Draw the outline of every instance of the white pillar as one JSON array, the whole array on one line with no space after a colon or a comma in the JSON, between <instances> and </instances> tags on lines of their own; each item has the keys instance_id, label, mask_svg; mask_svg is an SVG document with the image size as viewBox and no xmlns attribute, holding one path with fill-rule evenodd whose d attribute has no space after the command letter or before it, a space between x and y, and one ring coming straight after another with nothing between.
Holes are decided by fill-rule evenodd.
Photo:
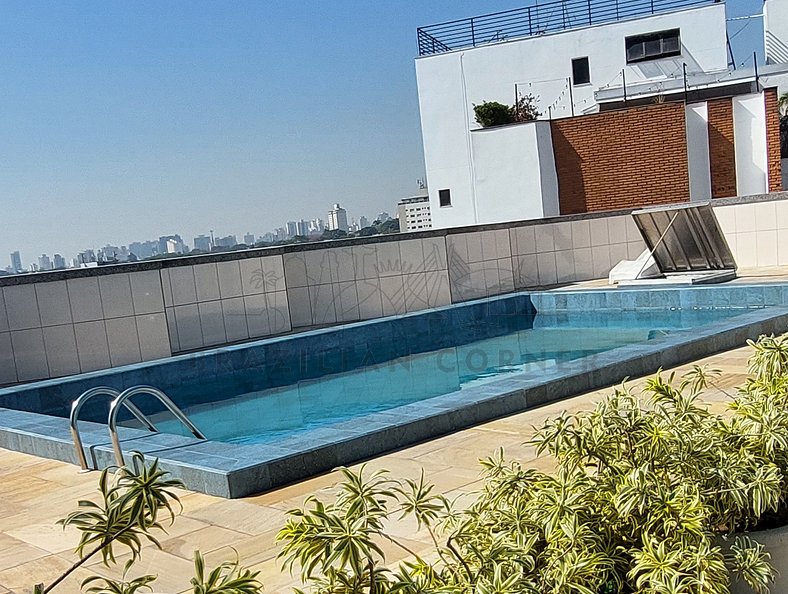
<instances>
[{"instance_id":1,"label":"white pillar","mask_svg":"<svg viewBox=\"0 0 788 594\"><path fill-rule=\"evenodd\" d=\"M737 195L745 195L760 194L768 192L768 171L767 132L765 106L765 97L763 93L733 97L733 110L736 166L737 188Z\"/></svg>"},{"instance_id":2,"label":"white pillar","mask_svg":"<svg viewBox=\"0 0 788 594\"><path fill-rule=\"evenodd\" d=\"M690 195L690 201L708 201L712 198L709 146L708 123L708 103L702 103L690 104L686 106L686 125Z\"/></svg>"}]
</instances>

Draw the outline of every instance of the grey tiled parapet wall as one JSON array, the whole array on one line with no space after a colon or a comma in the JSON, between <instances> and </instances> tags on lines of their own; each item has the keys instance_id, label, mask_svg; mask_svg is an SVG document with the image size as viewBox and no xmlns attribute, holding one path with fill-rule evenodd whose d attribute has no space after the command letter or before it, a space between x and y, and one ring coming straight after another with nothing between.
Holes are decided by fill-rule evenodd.
<instances>
[{"instance_id":1,"label":"grey tiled parapet wall","mask_svg":"<svg viewBox=\"0 0 788 594\"><path fill-rule=\"evenodd\" d=\"M385 361L404 353L439 348L443 345L488 337L491 316L502 316L518 326L533 319L533 312L582 318L607 309L636 311L645 316L663 310L726 307L757 308L691 332L681 332L567 362L561 362L531 373L510 374L480 385L280 439L271 445L236 445L121 428L124 451L138 450L161 459L163 467L184 480L188 488L226 497L239 497L274 487L390 450L572 395L616 383L628 376L638 376L745 344L746 339L788 330L788 283L705 287L521 293L343 326L174 357L167 361L144 363L57 380L47 380L0 391L0 447L71 462L76 462L65 416L70 402L86 388L104 384L120 388L143 383L164 386L179 404L186 405L178 391L179 384L205 387L189 394L190 400L222 396L211 388L218 377L257 366L266 371L260 375L269 385L334 373L359 365ZM92 461L100 468L113 462L105 425L86 421L79 424ZM92 408L94 421L107 412Z\"/></svg>"},{"instance_id":2,"label":"grey tiled parapet wall","mask_svg":"<svg viewBox=\"0 0 788 594\"><path fill-rule=\"evenodd\" d=\"M621 260L634 258L645 248L627 210L526 221L240 251L102 267L0 277L0 386L89 372L318 327L378 318L522 290L606 277L611 267ZM738 264L742 267L788 265L788 193L713 201L716 214Z\"/></svg>"}]
</instances>

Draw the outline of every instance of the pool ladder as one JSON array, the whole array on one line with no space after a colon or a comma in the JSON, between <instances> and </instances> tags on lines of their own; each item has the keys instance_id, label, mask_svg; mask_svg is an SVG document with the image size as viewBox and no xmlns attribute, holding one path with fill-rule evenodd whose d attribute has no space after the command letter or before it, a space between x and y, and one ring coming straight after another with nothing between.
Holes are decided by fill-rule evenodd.
<instances>
[{"instance_id":1,"label":"pool ladder","mask_svg":"<svg viewBox=\"0 0 788 594\"><path fill-rule=\"evenodd\" d=\"M158 430L148 417L141 412L129 399L136 395L144 393L154 396L182 423L188 428L193 435L199 439L207 439L178 406L163 391L151 386L141 385L129 388L121 392L113 388L102 386L92 388L82 393L72 404L69 420L71 432L78 460L83 471L89 469L82 442L77 424L80 411L85 403L96 396L109 396L113 399L110 405L108 417L108 427L113 447L116 463L119 467L124 465L124 458L117 431L117 418L121 407L125 407L145 428L152 432L158 432Z\"/></svg>"}]
</instances>

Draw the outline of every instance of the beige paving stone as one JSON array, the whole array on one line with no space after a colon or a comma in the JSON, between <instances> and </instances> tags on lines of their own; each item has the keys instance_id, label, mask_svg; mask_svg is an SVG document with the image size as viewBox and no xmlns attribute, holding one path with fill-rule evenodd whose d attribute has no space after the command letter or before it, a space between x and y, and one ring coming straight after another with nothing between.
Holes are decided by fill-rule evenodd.
<instances>
[{"instance_id":1,"label":"beige paving stone","mask_svg":"<svg viewBox=\"0 0 788 594\"><path fill-rule=\"evenodd\" d=\"M265 586L265 594L292 594L292 588L300 585L300 579L297 571L292 575L286 570L281 570L281 562L276 559L269 559L259 563L255 564L249 567L252 571L260 571L258 578Z\"/></svg>"},{"instance_id":2,"label":"beige paving stone","mask_svg":"<svg viewBox=\"0 0 788 594\"><path fill-rule=\"evenodd\" d=\"M227 540L220 546L205 553L206 562L214 566L226 561L235 561L240 559L246 565L254 565L276 557L281 550L282 544L275 540L280 528L253 536L243 535L233 540Z\"/></svg>"},{"instance_id":3,"label":"beige paving stone","mask_svg":"<svg viewBox=\"0 0 788 594\"><path fill-rule=\"evenodd\" d=\"M247 497L243 499L244 502L256 505L269 506L287 510L302 503L305 498L318 492L328 491L341 480L341 474L337 471L324 474L261 494Z\"/></svg>"},{"instance_id":4,"label":"beige paving stone","mask_svg":"<svg viewBox=\"0 0 788 594\"><path fill-rule=\"evenodd\" d=\"M283 524L285 519L285 511L272 507L250 504L240 500L222 500L190 513L188 517L200 520L212 525L219 525L240 532L252 535L280 528Z\"/></svg>"},{"instance_id":5,"label":"beige paving stone","mask_svg":"<svg viewBox=\"0 0 788 594\"><path fill-rule=\"evenodd\" d=\"M24 508L23 503L12 503L12 502L3 500L1 492L0 493L0 531L3 525L2 520L4 517L14 516L23 512ZM0 450L0 455L3 451L5 450Z\"/></svg>"},{"instance_id":6,"label":"beige paving stone","mask_svg":"<svg viewBox=\"0 0 788 594\"><path fill-rule=\"evenodd\" d=\"M49 554L46 550L31 545L9 535L0 533L0 571L14 567L19 564L31 561Z\"/></svg>"},{"instance_id":7,"label":"beige paving stone","mask_svg":"<svg viewBox=\"0 0 788 594\"><path fill-rule=\"evenodd\" d=\"M191 560L196 549L206 553L231 544L241 542L249 536L220 526L206 526L197 530L181 534L177 536L160 540L164 551L187 560Z\"/></svg>"},{"instance_id":8,"label":"beige paving stone","mask_svg":"<svg viewBox=\"0 0 788 594\"><path fill-rule=\"evenodd\" d=\"M70 568L72 564L56 555L47 555L13 567L0 572L0 585L17 594L27 594L32 593L35 584L40 583L48 585ZM52 594L77 594L81 592L80 583L86 578L94 574L85 568L78 568L54 589Z\"/></svg>"},{"instance_id":9,"label":"beige paving stone","mask_svg":"<svg viewBox=\"0 0 788 594\"><path fill-rule=\"evenodd\" d=\"M194 577L194 565L191 559L187 560L167 552L149 548L144 550L140 558L132 567L126 577L127 581L143 575L154 575L158 577L152 585L155 592L179 592L189 587L191 578ZM100 561L87 565L87 570L99 575L117 579L121 577L124 566L130 555L117 556L117 565L109 567L105 566Z\"/></svg>"},{"instance_id":10,"label":"beige paving stone","mask_svg":"<svg viewBox=\"0 0 788 594\"><path fill-rule=\"evenodd\" d=\"M73 550L77 546L80 536L80 532L76 529L72 527L65 528L62 526L47 522L42 523L33 523L18 527L7 531L8 535L18 540L38 547L50 553L56 553Z\"/></svg>"},{"instance_id":11,"label":"beige paving stone","mask_svg":"<svg viewBox=\"0 0 788 594\"><path fill-rule=\"evenodd\" d=\"M33 474L26 476L22 474L18 474L14 476L2 476L2 496L4 500L12 503L23 502L30 498L33 495L39 494L52 484L47 481L38 478Z\"/></svg>"}]
</instances>

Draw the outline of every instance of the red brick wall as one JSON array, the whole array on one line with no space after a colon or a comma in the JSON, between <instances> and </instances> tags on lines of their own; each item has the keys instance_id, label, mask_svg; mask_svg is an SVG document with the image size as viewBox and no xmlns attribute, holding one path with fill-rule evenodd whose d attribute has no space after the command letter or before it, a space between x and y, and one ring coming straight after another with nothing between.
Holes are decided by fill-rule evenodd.
<instances>
[{"instance_id":1,"label":"red brick wall","mask_svg":"<svg viewBox=\"0 0 788 594\"><path fill-rule=\"evenodd\" d=\"M768 165L769 187L769 192L777 192L782 190L780 147L780 121L778 109L778 94L777 89L772 88L765 90L765 102L767 134L767 145Z\"/></svg>"},{"instance_id":2,"label":"red brick wall","mask_svg":"<svg viewBox=\"0 0 788 594\"><path fill-rule=\"evenodd\" d=\"M709 150L712 198L736 196L736 172L733 113L732 102L731 98L708 100L708 122Z\"/></svg>"},{"instance_id":3,"label":"red brick wall","mask_svg":"<svg viewBox=\"0 0 788 594\"><path fill-rule=\"evenodd\" d=\"M580 213L687 201L689 197L689 183L685 112L683 103L666 103L566 119L551 121L552 136L559 187L560 214Z\"/></svg>"}]
</instances>

